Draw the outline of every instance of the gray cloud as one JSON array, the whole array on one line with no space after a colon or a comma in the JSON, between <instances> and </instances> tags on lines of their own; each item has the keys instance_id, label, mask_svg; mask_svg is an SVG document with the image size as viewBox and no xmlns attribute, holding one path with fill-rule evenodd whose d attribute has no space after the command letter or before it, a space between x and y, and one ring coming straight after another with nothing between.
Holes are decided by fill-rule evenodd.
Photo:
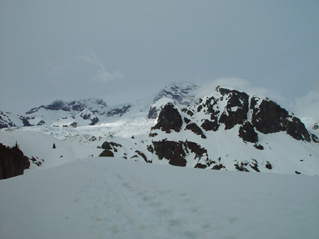
<instances>
[{"instance_id":1,"label":"gray cloud","mask_svg":"<svg viewBox=\"0 0 319 239\"><path fill-rule=\"evenodd\" d=\"M304 96L318 84L319 74L319 13L319 1L279 1L275 0L263 1L248 0L240 1L196 1L190 0L178 1L86 1L68 0L45 1L29 0L27 1L1 1L0 10L0 109L21 112L56 99L68 100L86 97L97 97L105 99L109 104L127 102L150 95L172 82L187 81L202 84L214 79L233 77L247 80L251 86L276 92L291 103Z\"/></svg>"}]
</instances>

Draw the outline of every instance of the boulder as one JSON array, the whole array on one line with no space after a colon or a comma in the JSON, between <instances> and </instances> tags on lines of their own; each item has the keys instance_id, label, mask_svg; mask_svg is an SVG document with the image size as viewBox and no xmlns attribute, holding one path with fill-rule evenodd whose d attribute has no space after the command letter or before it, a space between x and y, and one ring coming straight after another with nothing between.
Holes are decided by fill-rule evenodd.
<instances>
[{"instance_id":1,"label":"boulder","mask_svg":"<svg viewBox=\"0 0 319 239\"><path fill-rule=\"evenodd\" d=\"M11 148L4 145L0 143L0 179L5 179L23 174L24 170L29 168L30 167L30 163L29 158L24 155L17 145Z\"/></svg>"}]
</instances>

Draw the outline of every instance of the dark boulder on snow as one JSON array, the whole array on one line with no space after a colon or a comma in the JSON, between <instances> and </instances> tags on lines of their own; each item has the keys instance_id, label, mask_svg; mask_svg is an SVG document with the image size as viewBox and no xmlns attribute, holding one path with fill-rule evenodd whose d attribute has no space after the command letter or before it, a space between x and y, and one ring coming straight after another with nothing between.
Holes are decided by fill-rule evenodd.
<instances>
[{"instance_id":1,"label":"dark boulder on snow","mask_svg":"<svg viewBox=\"0 0 319 239\"><path fill-rule=\"evenodd\" d=\"M170 133L172 129L173 131L179 132L181 129L183 123L182 118L179 112L172 103L167 103L163 108L160 113L159 115L157 124L153 127L152 126L152 130L157 129L159 129L166 132L166 133Z\"/></svg>"},{"instance_id":2,"label":"dark boulder on snow","mask_svg":"<svg viewBox=\"0 0 319 239\"><path fill-rule=\"evenodd\" d=\"M111 151L107 149L106 149L98 156L101 157L114 157L114 153Z\"/></svg>"},{"instance_id":3,"label":"dark boulder on snow","mask_svg":"<svg viewBox=\"0 0 319 239\"><path fill-rule=\"evenodd\" d=\"M29 158L24 155L17 145L11 148L4 145L0 143L0 179L5 179L23 174L24 170L29 168L30 167L30 163Z\"/></svg>"}]
</instances>

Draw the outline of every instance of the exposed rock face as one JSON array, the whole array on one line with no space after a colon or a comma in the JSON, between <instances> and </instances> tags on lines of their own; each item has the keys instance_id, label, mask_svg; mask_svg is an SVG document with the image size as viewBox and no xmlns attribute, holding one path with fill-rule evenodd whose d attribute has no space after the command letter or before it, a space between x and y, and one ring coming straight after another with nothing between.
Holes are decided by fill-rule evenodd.
<instances>
[{"instance_id":1,"label":"exposed rock face","mask_svg":"<svg viewBox=\"0 0 319 239\"><path fill-rule=\"evenodd\" d=\"M246 93L237 91L238 90L230 90L222 88L219 88L219 92L224 96L228 98L228 101L223 113L221 115L219 122L225 124L225 130L233 128L236 124L243 124L246 119L247 121L248 105L248 101L249 97Z\"/></svg>"},{"instance_id":2,"label":"exposed rock face","mask_svg":"<svg viewBox=\"0 0 319 239\"><path fill-rule=\"evenodd\" d=\"M196 126L198 125L194 123L191 123L187 125L185 129L188 130L190 130L197 135L199 135L203 138L206 138L205 134L203 132L200 127Z\"/></svg>"},{"instance_id":3,"label":"exposed rock face","mask_svg":"<svg viewBox=\"0 0 319 239\"><path fill-rule=\"evenodd\" d=\"M186 162L185 156L186 158L186 154L183 148L183 143L179 142L163 140L158 142L154 141L153 144L154 146L154 150L159 159L161 160L165 157L168 161L169 159L169 164L176 166L186 166L187 160Z\"/></svg>"},{"instance_id":4,"label":"exposed rock face","mask_svg":"<svg viewBox=\"0 0 319 239\"><path fill-rule=\"evenodd\" d=\"M161 141L153 141L154 148L149 146L148 149L151 153L153 150L160 160L165 159L169 160L169 164L176 166L186 166L187 162L185 157L191 153L195 154L194 159L198 161L202 161L205 163L208 161L207 150L194 142L186 141L185 142L181 141L176 142L174 141L163 140ZM197 164L195 167L203 168L208 166L205 164Z\"/></svg>"},{"instance_id":5,"label":"exposed rock face","mask_svg":"<svg viewBox=\"0 0 319 239\"><path fill-rule=\"evenodd\" d=\"M253 97L251 100L251 109L253 110L252 121L253 126L259 131L265 134L278 132L282 131L286 131L289 135L298 140L304 140L310 142L311 140L310 135L305 126L299 119L291 115L284 109L274 102L269 100L262 100L257 97ZM261 101L259 105L257 103Z\"/></svg>"},{"instance_id":6,"label":"exposed rock face","mask_svg":"<svg viewBox=\"0 0 319 239\"><path fill-rule=\"evenodd\" d=\"M177 132L179 132L181 129L183 122L181 116L179 112L172 103L167 103L161 111L159 115L158 122L152 129L162 129L160 130L167 132L165 133L170 133L172 129L173 130Z\"/></svg>"},{"instance_id":7,"label":"exposed rock face","mask_svg":"<svg viewBox=\"0 0 319 239\"><path fill-rule=\"evenodd\" d=\"M242 141L254 143L258 142L258 135L255 131L253 125L249 122L247 121L240 127L239 132L239 137L240 137L244 140Z\"/></svg>"},{"instance_id":8,"label":"exposed rock face","mask_svg":"<svg viewBox=\"0 0 319 239\"><path fill-rule=\"evenodd\" d=\"M98 156L101 157L114 157L114 153L111 151L106 149Z\"/></svg>"},{"instance_id":9,"label":"exposed rock face","mask_svg":"<svg viewBox=\"0 0 319 239\"><path fill-rule=\"evenodd\" d=\"M12 148L5 146L4 145L0 143L0 179L5 179L23 174L24 170L29 168L30 166L30 162L29 160L17 146L12 147Z\"/></svg>"},{"instance_id":10,"label":"exposed rock face","mask_svg":"<svg viewBox=\"0 0 319 239\"><path fill-rule=\"evenodd\" d=\"M120 117L124 114L129 111L129 110L132 106L128 104L129 105L127 105L113 109L107 112L107 116L109 117L113 117L117 116Z\"/></svg>"}]
</instances>

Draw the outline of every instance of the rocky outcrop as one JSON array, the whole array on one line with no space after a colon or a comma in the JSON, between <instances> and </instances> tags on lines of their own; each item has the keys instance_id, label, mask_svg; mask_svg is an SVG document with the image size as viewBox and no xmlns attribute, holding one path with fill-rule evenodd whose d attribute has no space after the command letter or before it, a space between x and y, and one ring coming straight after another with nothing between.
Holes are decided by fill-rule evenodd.
<instances>
[{"instance_id":1,"label":"rocky outcrop","mask_svg":"<svg viewBox=\"0 0 319 239\"><path fill-rule=\"evenodd\" d=\"M128 104L129 105L125 105L121 107L115 108L109 111L108 111L106 115L109 117L120 117L124 114L129 111L129 110L132 106Z\"/></svg>"},{"instance_id":2,"label":"rocky outcrop","mask_svg":"<svg viewBox=\"0 0 319 239\"><path fill-rule=\"evenodd\" d=\"M186 166L187 162L186 157L190 155L190 153L194 154L194 160L197 160L197 162L202 162L195 165L195 167L202 168L210 166L206 164L209 160L208 159L207 150L194 142L188 141L182 142L184 141L170 141L165 139L161 141L153 141L154 148L148 145L148 151L153 152L157 155L160 160L164 158L168 160L170 165L179 166Z\"/></svg>"},{"instance_id":3,"label":"rocky outcrop","mask_svg":"<svg viewBox=\"0 0 319 239\"><path fill-rule=\"evenodd\" d=\"M98 156L101 157L114 157L114 153L112 151L105 149L107 150L105 150Z\"/></svg>"},{"instance_id":4,"label":"rocky outcrop","mask_svg":"<svg viewBox=\"0 0 319 239\"><path fill-rule=\"evenodd\" d=\"M11 148L4 145L0 143L0 179L5 179L23 174L24 170L29 168L30 167L30 163L29 158L24 155L17 145Z\"/></svg>"},{"instance_id":5,"label":"rocky outcrop","mask_svg":"<svg viewBox=\"0 0 319 239\"><path fill-rule=\"evenodd\" d=\"M310 143L311 138L309 133L304 124L296 117L288 113L288 111L281 107L276 103L270 100L263 100L257 97L252 97L251 102L251 106L249 107L253 110L252 119L252 123L255 128L260 132L265 134L274 133L282 131L286 131L289 135L298 140L304 140Z\"/></svg>"},{"instance_id":6,"label":"rocky outcrop","mask_svg":"<svg viewBox=\"0 0 319 239\"><path fill-rule=\"evenodd\" d=\"M246 121L239 129L239 134L238 136L243 139L244 142L249 142L254 143L258 142L258 135L255 131L253 126L250 122Z\"/></svg>"},{"instance_id":7,"label":"rocky outcrop","mask_svg":"<svg viewBox=\"0 0 319 239\"><path fill-rule=\"evenodd\" d=\"M159 129L166 132L166 133L170 133L173 130L177 132L179 132L181 129L183 122L181 116L179 112L172 103L167 103L163 108L160 113L158 118L158 122L153 128L152 126L152 130L157 129Z\"/></svg>"},{"instance_id":8,"label":"rocky outcrop","mask_svg":"<svg viewBox=\"0 0 319 239\"><path fill-rule=\"evenodd\" d=\"M205 139L206 137L202 130L201 129L198 125L194 123L189 123L191 124L186 124L188 125L184 128L187 130L191 130L194 134L202 136L200 137Z\"/></svg>"},{"instance_id":9,"label":"rocky outcrop","mask_svg":"<svg viewBox=\"0 0 319 239\"><path fill-rule=\"evenodd\" d=\"M219 122L225 124L225 130L233 128L236 124L243 124L246 119L247 121L247 115L249 106L248 105L248 101L249 97L246 93L237 91L238 90L230 90L222 88L219 88L219 92L221 93L223 97L227 97L227 104L223 112L220 117Z\"/></svg>"},{"instance_id":10,"label":"rocky outcrop","mask_svg":"<svg viewBox=\"0 0 319 239\"><path fill-rule=\"evenodd\" d=\"M174 166L186 166L187 162L185 158L186 154L183 148L183 144L180 142L179 142L163 140L161 141L155 141L153 142L154 148L155 153L161 161L164 158L170 161L168 163Z\"/></svg>"}]
</instances>

